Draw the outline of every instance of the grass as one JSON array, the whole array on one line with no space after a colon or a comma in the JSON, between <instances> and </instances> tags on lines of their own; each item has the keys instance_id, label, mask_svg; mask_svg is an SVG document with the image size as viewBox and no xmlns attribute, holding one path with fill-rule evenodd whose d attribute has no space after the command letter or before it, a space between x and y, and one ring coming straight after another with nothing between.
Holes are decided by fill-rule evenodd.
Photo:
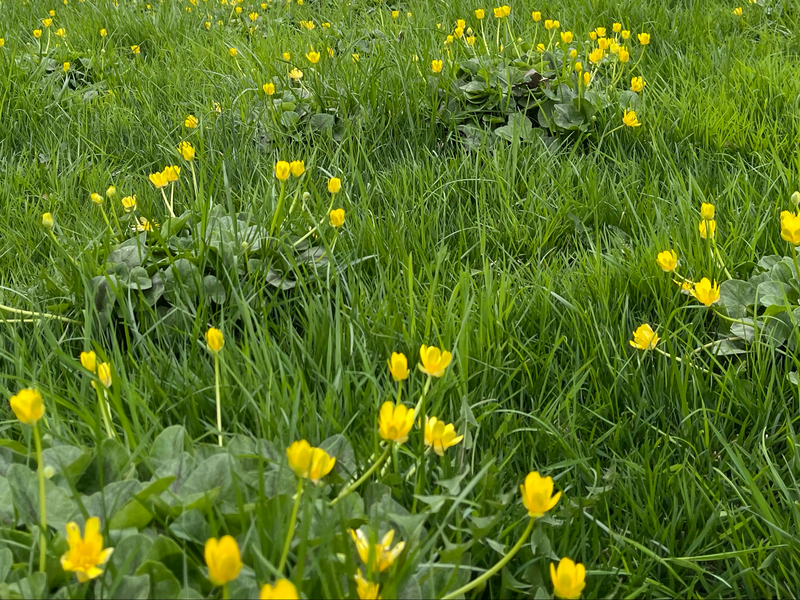
<instances>
[{"instance_id":1,"label":"grass","mask_svg":"<svg viewBox=\"0 0 800 600\"><path fill-rule=\"evenodd\" d=\"M30 385L41 389L47 406L46 446L98 447L106 436L89 376L81 375L77 354L92 347L114 367L109 397L119 437L144 482L158 469L147 461L155 438L170 425L183 425L198 457L216 442L213 363L201 338L211 324L226 331L221 363L224 434L270 440L279 451L301 437L315 444L337 433L347 437L362 472L380 452L376 421L380 405L396 393L385 364L392 351L404 352L415 365L420 343L453 350L453 366L432 387L426 406L467 437L441 460L428 460L424 496L443 496L443 506L414 499L414 484L401 477L412 465L420 435L413 434L394 464L374 478L391 489L364 488L362 510L372 525L394 524L411 549L384 589L446 593L435 565L462 564L476 578L516 542L525 525L517 488L531 469L552 476L564 498L506 569L469 598L550 594L549 562L566 555L588 567L586 597L792 597L800 587L800 495L797 490L799 390L786 377L799 366L794 349L754 343L744 355L720 358L702 352L695 368L688 353L729 333L722 318L678 293L654 262L657 251L676 247L684 272L724 279L720 269L709 272L707 249L696 233L701 201L716 204L719 248L733 274L743 279L762 255L787 253L777 218L800 183L797 58L800 54L798 11L789 1L746 6L740 19L729 2L549 1L537 8L583 38L592 27L617 20L654 36L638 68L647 83L639 129L565 140L558 150L525 142L470 150L437 118L425 78L456 18L475 24L470 3L408 1L393 21L390 6L363 1L269 6L251 39L244 28L214 23L208 31L187 2L84 2L0 1L5 46L0 49L0 303L43 313L75 301L57 274L66 260L40 226L43 211L55 214L59 239L71 256L95 257L108 242L101 216L88 197L113 183L123 195L136 194L142 212L162 222L167 213L146 175L179 160L174 147L184 138L196 145L200 196L268 225L278 197L272 168L277 159L304 159L308 215L295 217L292 226L302 232L327 212L327 176L343 178L338 202L347 212L329 264L253 309L244 286L231 285L224 310L198 305L187 331L98 326L92 302L69 314L79 325L43 320L0 327L0 390L7 397ZM307 597L355 595L349 577L358 561L345 530L348 516L323 517L304 501L288 567L284 572ZM292 508L293 484L244 508L236 493L201 511L206 533L237 535L254 583L274 579ZM262 83L298 64L319 104L337 110L340 139L264 127L250 117L263 96ZM31 32L52 8L67 37L39 63ZM658 327L664 350L684 362L630 348L631 332L644 321ZM143 535L170 532L188 558L202 564L202 545L175 534L171 519L159 516ZM3 437L30 447L31 435L4 408ZM303 56L310 42L321 52L332 43L338 56L312 71ZM529 37L535 26L523 6L511 6L513 30ZM3 520L0 547L25 528L13 514ZM215 593L189 569L176 579L206 596ZM402 393L414 405L425 381L417 372ZM176 198L190 204L191 180L181 178ZM421 535L406 512L414 506L426 519ZM0 457L0 476L17 459L6 446ZM11 584L29 576L16 553ZM75 87L64 86L63 61L72 62ZM182 128L187 114L198 115L198 130ZM310 33L296 27L300 18L316 21ZM120 548L125 536L105 530Z\"/></svg>"}]
</instances>

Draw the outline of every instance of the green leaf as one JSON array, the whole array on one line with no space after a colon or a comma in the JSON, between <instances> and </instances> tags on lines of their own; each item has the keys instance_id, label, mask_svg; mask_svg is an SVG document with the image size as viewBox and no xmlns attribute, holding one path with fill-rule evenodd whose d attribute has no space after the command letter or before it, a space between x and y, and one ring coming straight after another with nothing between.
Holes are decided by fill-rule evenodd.
<instances>
[{"instance_id":1,"label":"green leaf","mask_svg":"<svg viewBox=\"0 0 800 600\"><path fill-rule=\"evenodd\" d=\"M511 142L517 139L524 141L528 141L533 137L532 130L532 124L529 118L522 114L516 113L508 116L508 125L497 128L494 132L496 135Z\"/></svg>"},{"instance_id":2,"label":"green leaf","mask_svg":"<svg viewBox=\"0 0 800 600\"><path fill-rule=\"evenodd\" d=\"M147 536L140 534L135 534L124 538L117 543L109 561L109 571L119 573L133 573L140 565L144 563L153 543Z\"/></svg>"},{"instance_id":3,"label":"green leaf","mask_svg":"<svg viewBox=\"0 0 800 600\"><path fill-rule=\"evenodd\" d=\"M134 576L124 575L116 586L109 590L110 594L104 597L109 599L118 600L144 600L149 597L150 589L150 579L148 575L142 575Z\"/></svg>"},{"instance_id":4,"label":"green leaf","mask_svg":"<svg viewBox=\"0 0 800 600\"><path fill-rule=\"evenodd\" d=\"M11 491L11 497L22 521L30 527L40 523L38 475L22 464L14 464L9 467L7 480ZM62 531L67 523L78 509L67 491L62 488L58 487L49 480L45 480L45 495L48 526Z\"/></svg>"},{"instance_id":5,"label":"green leaf","mask_svg":"<svg viewBox=\"0 0 800 600\"><path fill-rule=\"evenodd\" d=\"M207 297L213 302L217 304L223 304L227 297L226 289L220 280L213 275L206 275L204 278L204 290Z\"/></svg>"},{"instance_id":6,"label":"green leaf","mask_svg":"<svg viewBox=\"0 0 800 600\"><path fill-rule=\"evenodd\" d=\"M200 544L205 544L206 540L210 537L210 529L204 518L202 513L196 509L191 509L183 512L169 527L170 530L175 537Z\"/></svg>"},{"instance_id":7,"label":"green leaf","mask_svg":"<svg viewBox=\"0 0 800 600\"><path fill-rule=\"evenodd\" d=\"M13 563L13 555L10 549L4 548L0 550L0 583L5 582L6 579Z\"/></svg>"},{"instance_id":8,"label":"green leaf","mask_svg":"<svg viewBox=\"0 0 800 600\"><path fill-rule=\"evenodd\" d=\"M335 123L335 119L334 115L326 113L319 113L311 116L309 120L309 126L312 131L317 132L332 132Z\"/></svg>"},{"instance_id":9,"label":"green leaf","mask_svg":"<svg viewBox=\"0 0 800 600\"><path fill-rule=\"evenodd\" d=\"M326 451L329 455L336 458L335 471L345 480L349 479L355 472L356 468L355 455L352 447L348 439L343 435L339 434L335 434L322 442L319 447Z\"/></svg>"},{"instance_id":10,"label":"green leaf","mask_svg":"<svg viewBox=\"0 0 800 600\"><path fill-rule=\"evenodd\" d=\"M295 129L300 120L300 117L298 113L292 110L281 113L281 124L288 129Z\"/></svg>"},{"instance_id":11,"label":"green leaf","mask_svg":"<svg viewBox=\"0 0 800 600\"><path fill-rule=\"evenodd\" d=\"M159 562L153 561L146 561L136 570L135 575L139 576L144 575L148 576L152 588L149 592L148 597L163 599L177 599L181 591L181 584L173 573L165 566Z\"/></svg>"},{"instance_id":12,"label":"green leaf","mask_svg":"<svg viewBox=\"0 0 800 600\"><path fill-rule=\"evenodd\" d=\"M184 448L191 448L190 440L184 428L180 425L173 425L163 430L156 438L153 443L150 453L150 457L161 463L179 456L184 450Z\"/></svg>"},{"instance_id":13,"label":"green leaf","mask_svg":"<svg viewBox=\"0 0 800 600\"><path fill-rule=\"evenodd\" d=\"M553 113L553 122L559 127L566 130L579 130L584 123L584 117L571 102L566 104L556 104Z\"/></svg>"},{"instance_id":14,"label":"green leaf","mask_svg":"<svg viewBox=\"0 0 800 600\"><path fill-rule=\"evenodd\" d=\"M737 280L726 280L720 286L720 306L724 308L728 315L732 318L740 319L747 315L747 307L752 306L755 301L755 287L748 282Z\"/></svg>"},{"instance_id":15,"label":"green leaf","mask_svg":"<svg viewBox=\"0 0 800 600\"><path fill-rule=\"evenodd\" d=\"M106 261L108 265L124 264L130 269L141 266L148 252L148 248L146 244L137 243L126 245L122 244L108 255ZM138 238L130 238L135 240Z\"/></svg>"}]
</instances>

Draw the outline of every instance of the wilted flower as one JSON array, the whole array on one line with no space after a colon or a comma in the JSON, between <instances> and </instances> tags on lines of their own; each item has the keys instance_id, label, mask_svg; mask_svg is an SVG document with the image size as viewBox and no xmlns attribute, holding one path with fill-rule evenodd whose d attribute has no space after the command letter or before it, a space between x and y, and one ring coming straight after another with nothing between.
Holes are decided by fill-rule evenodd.
<instances>
[{"instance_id":1,"label":"wilted flower","mask_svg":"<svg viewBox=\"0 0 800 600\"><path fill-rule=\"evenodd\" d=\"M555 564L551 562L550 569L551 577L554 588L554 595L564 600L578 600L585 586L585 568L581 563L576 564L570 558L563 558L559 563L557 569Z\"/></svg>"},{"instance_id":2,"label":"wilted flower","mask_svg":"<svg viewBox=\"0 0 800 600\"><path fill-rule=\"evenodd\" d=\"M623 123L629 127L637 127L641 125L636 115L635 111L629 111L626 109L623 116Z\"/></svg>"},{"instance_id":3,"label":"wilted flower","mask_svg":"<svg viewBox=\"0 0 800 600\"><path fill-rule=\"evenodd\" d=\"M715 237L716 227L716 222L713 220L705 221L707 220L701 220L699 224L699 231L701 239L712 239Z\"/></svg>"},{"instance_id":4,"label":"wilted flower","mask_svg":"<svg viewBox=\"0 0 800 600\"><path fill-rule=\"evenodd\" d=\"M128 213L136 209L137 205L136 204L136 196L135 195L131 196L122 197L121 201L122 207L123 205L124 212Z\"/></svg>"},{"instance_id":5,"label":"wilted flower","mask_svg":"<svg viewBox=\"0 0 800 600\"><path fill-rule=\"evenodd\" d=\"M552 477L541 477L538 472L534 471L528 474L524 483L520 487L523 504L528 511L529 516L533 518L539 518L554 507L560 498L561 491L553 495L553 489L554 485Z\"/></svg>"},{"instance_id":6,"label":"wilted flower","mask_svg":"<svg viewBox=\"0 0 800 600\"><path fill-rule=\"evenodd\" d=\"M296 588L292 582L284 578L277 580L274 585L266 584L261 588L259 596L260 600L298 600L299 598Z\"/></svg>"},{"instance_id":7,"label":"wilted flower","mask_svg":"<svg viewBox=\"0 0 800 600\"><path fill-rule=\"evenodd\" d=\"M288 463L293 472L299 477L311 480L315 485L332 470L336 462L336 458L330 456L324 449L313 447L305 440L301 440L293 442L286 451Z\"/></svg>"},{"instance_id":8,"label":"wilted flower","mask_svg":"<svg viewBox=\"0 0 800 600\"><path fill-rule=\"evenodd\" d=\"M707 307L710 306L719 301L720 297L719 287L716 282L716 281L712 284L710 280L705 277L695 284L691 294L699 301Z\"/></svg>"},{"instance_id":9,"label":"wilted flower","mask_svg":"<svg viewBox=\"0 0 800 600\"><path fill-rule=\"evenodd\" d=\"M181 155L186 161L190 161L194 160L195 156L195 150L191 143L187 141L183 141L178 145L178 150Z\"/></svg>"},{"instance_id":10,"label":"wilted flower","mask_svg":"<svg viewBox=\"0 0 800 600\"><path fill-rule=\"evenodd\" d=\"M663 271L668 272L674 271L677 265L677 260L678 260L676 252L673 250L669 250L658 253L657 260L657 264Z\"/></svg>"},{"instance_id":11,"label":"wilted flower","mask_svg":"<svg viewBox=\"0 0 800 600\"><path fill-rule=\"evenodd\" d=\"M432 60L431 64L431 68L433 73L439 73L442 71L443 67L443 61L441 60Z\"/></svg>"},{"instance_id":12,"label":"wilted flower","mask_svg":"<svg viewBox=\"0 0 800 600\"><path fill-rule=\"evenodd\" d=\"M408 435L413 425L414 409L409 409L402 404L394 405L391 401L386 401L381 407L379 415L379 435L383 439L401 444L408 440Z\"/></svg>"},{"instance_id":13,"label":"wilted flower","mask_svg":"<svg viewBox=\"0 0 800 600\"><path fill-rule=\"evenodd\" d=\"M633 332L633 339L629 342L631 346L640 350L651 350L656 347L659 340L659 336L652 329L649 324L643 324Z\"/></svg>"},{"instance_id":14,"label":"wilted flower","mask_svg":"<svg viewBox=\"0 0 800 600\"><path fill-rule=\"evenodd\" d=\"M26 388L21 390L10 398L10 406L18 420L23 423L29 425L34 425L44 415L44 408L42 396L37 389L30 388Z\"/></svg>"},{"instance_id":15,"label":"wilted flower","mask_svg":"<svg viewBox=\"0 0 800 600\"><path fill-rule=\"evenodd\" d=\"M356 530L350 529L349 532L356 545L358 553L362 561L368 566L368 570L374 571L383 572L392 566L397 558L402 552L405 546L405 542L400 542L392 548L390 548L395 533L394 530L389 530L383 537L379 543L374 545L370 544L369 540L362 530Z\"/></svg>"},{"instance_id":16,"label":"wilted flower","mask_svg":"<svg viewBox=\"0 0 800 600\"><path fill-rule=\"evenodd\" d=\"M341 180L336 177L331 177L328 182L327 187L329 193L334 194L338 193L341 188Z\"/></svg>"},{"instance_id":17,"label":"wilted flower","mask_svg":"<svg viewBox=\"0 0 800 600\"><path fill-rule=\"evenodd\" d=\"M293 68L288 74L290 78L296 81L302 79L303 75L303 72L297 68Z\"/></svg>"},{"instance_id":18,"label":"wilted flower","mask_svg":"<svg viewBox=\"0 0 800 600\"><path fill-rule=\"evenodd\" d=\"M389 369L394 381L401 381L407 379L409 375L407 360L406 356L402 353L393 352L390 359L387 361Z\"/></svg>"},{"instance_id":19,"label":"wilted flower","mask_svg":"<svg viewBox=\"0 0 800 600\"><path fill-rule=\"evenodd\" d=\"M424 433L424 442L426 446L432 447L435 453L440 456L443 456L446 449L459 443L463 438L463 436L457 436L455 429L453 424L446 424L435 417L426 417Z\"/></svg>"},{"instance_id":20,"label":"wilted flower","mask_svg":"<svg viewBox=\"0 0 800 600\"><path fill-rule=\"evenodd\" d=\"M205 560L209 570L209 579L214 586L222 586L236 579L242 567L242 563L238 544L232 536L226 535L220 539L210 538L206 541L204 552Z\"/></svg>"},{"instance_id":21,"label":"wilted flower","mask_svg":"<svg viewBox=\"0 0 800 600\"><path fill-rule=\"evenodd\" d=\"M449 365L452 359L452 354L447 351L441 351L436 347L429 347L423 344L420 349L420 355L421 361L418 366L419 370L430 376L437 377L442 377L446 369Z\"/></svg>"},{"instance_id":22,"label":"wilted flower","mask_svg":"<svg viewBox=\"0 0 800 600\"><path fill-rule=\"evenodd\" d=\"M90 517L86 522L83 538L76 522L68 522L66 526L67 541L69 550L60 558L63 571L74 572L79 582L84 582L99 577L103 572L101 566L105 564L113 552L113 548L103 548L104 543L100 528L100 520L96 517Z\"/></svg>"},{"instance_id":23,"label":"wilted flower","mask_svg":"<svg viewBox=\"0 0 800 600\"><path fill-rule=\"evenodd\" d=\"M631 90L635 92L641 92L645 84L645 83L642 77L633 77L631 80Z\"/></svg>"}]
</instances>

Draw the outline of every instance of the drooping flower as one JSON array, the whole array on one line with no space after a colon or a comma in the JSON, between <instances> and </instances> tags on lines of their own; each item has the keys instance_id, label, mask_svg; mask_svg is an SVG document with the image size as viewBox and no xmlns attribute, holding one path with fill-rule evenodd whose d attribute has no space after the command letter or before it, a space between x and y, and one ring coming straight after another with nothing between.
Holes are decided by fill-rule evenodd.
<instances>
[{"instance_id":1,"label":"drooping flower","mask_svg":"<svg viewBox=\"0 0 800 600\"><path fill-rule=\"evenodd\" d=\"M437 74L441 72L443 68L443 61L441 60L432 60L431 65L432 72Z\"/></svg>"},{"instance_id":2,"label":"drooping flower","mask_svg":"<svg viewBox=\"0 0 800 600\"><path fill-rule=\"evenodd\" d=\"M329 193L334 194L338 193L341 188L341 180L336 177L331 177L328 182L327 187Z\"/></svg>"},{"instance_id":3,"label":"drooping flower","mask_svg":"<svg viewBox=\"0 0 800 600\"><path fill-rule=\"evenodd\" d=\"M240 551L236 541L230 534L219 539L209 538L205 544L204 553L205 560L209 570L209 579L214 586L222 586L236 579L242 567Z\"/></svg>"},{"instance_id":4,"label":"drooping flower","mask_svg":"<svg viewBox=\"0 0 800 600\"><path fill-rule=\"evenodd\" d=\"M579 563L577 564L570 559L565 557L559 563L557 569L555 564L551 563L550 568L551 578L553 583L555 596L564 600L578 600L585 586L585 566Z\"/></svg>"},{"instance_id":5,"label":"drooping flower","mask_svg":"<svg viewBox=\"0 0 800 600\"><path fill-rule=\"evenodd\" d=\"M663 271L668 272L674 271L677 265L678 258L676 252L673 250L669 250L658 253L657 260L657 264Z\"/></svg>"},{"instance_id":6,"label":"drooping flower","mask_svg":"<svg viewBox=\"0 0 800 600\"><path fill-rule=\"evenodd\" d=\"M125 213L128 213L136 209L137 204L136 203L136 196L134 195L132 196L126 196L121 199L121 203L123 207Z\"/></svg>"},{"instance_id":7,"label":"drooping flower","mask_svg":"<svg viewBox=\"0 0 800 600\"><path fill-rule=\"evenodd\" d=\"M113 548L104 548L103 536L100 532L100 520L96 517L92 517L86 520L84 534L82 538L79 526L74 522L67 523L66 528L67 542L70 549L60 558L62 570L75 573L79 582L84 582L99 577L103 572L102 566L106 563L113 552Z\"/></svg>"},{"instance_id":8,"label":"drooping flower","mask_svg":"<svg viewBox=\"0 0 800 600\"><path fill-rule=\"evenodd\" d=\"M394 381L401 381L407 379L409 375L407 360L406 356L402 353L393 352L390 359L387 360L390 372Z\"/></svg>"},{"instance_id":9,"label":"drooping flower","mask_svg":"<svg viewBox=\"0 0 800 600\"><path fill-rule=\"evenodd\" d=\"M290 172L293 177L298 178L305 172L304 161L299 160L295 160L290 163Z\"/></svg>"},{"instance_id":10,"label":"drooping flower","mask_svg":"<svg viewBox=\"0 0 800 600\"><path fill-rule=\"evenodd\" d=\"M643 324L633 332L633 339L629 342L631 346L640 350L650 350L656 347L659 340L659 336L652 329L649 324Z\"/></svg>"},{"instance_id":11,"label":"drooping flower","mask_svg":"<svg viewBox=\"0 0 800 600\"><path fill-rule=\"evenodd\" d=\"M642 77L633 77L631 80L631 90L635 92L641 92L645 84L645 83Z\"/></svg>"},{"instance_id":12,"label":"drooping flower","mask_svg":"<svg viewBox=\"0 0 800 600\"><path fill-rule=\"evenodd\" d=\"M532 518L539 518L554 507L560 498L562 492L558 492L553 496L553 489L554 485L552 477L541 477L537 471L532 471L527 476L524 483L520 487L523 504Z\"/></svg>"},{"instance_id":13,"label":"drooping flower","mask_svg":"<svg viewBox=\"0 0 800 600\"><path fill-rule=\"evenodd\" d=\"M299 477L311 480L314 484L318 484L322 478L326 476L333 468L336 462L336 458L330 456L324 449L313 447L305 440L301 440L293 442L286 451L288 463L293 472Z\"/></svg>"},{"instance_id":14,"label":"drooping flower","mask_svg":"<svg viewBox=\"0 0 800 600\"><path fill-rule=\"evenodd\" d=\"M399 542L393 548L391 545L395 533L394 530L390 530L386 533L378 544L371 544L366 534L361 530L348 529L356 545L358 553L361 559L368 567L368 571L373 571L384 572L392 566L405 547L405 542Z\"/></svg>"},{"instance_id":15,"label":"drooping flower","mask_svg":"<svg viewBox=\"0 0 800 600\"><path fill-rule=\"evenodd\" d=\"M710 221L714 220L715 216L715 205L708 203L701 203L701 215L702 219L706 221Z\"/></svg>"},{"instance_id":16,"label":"drooping flower","mask_svg":"<svg viewBox=\"0 0 800 600\"><path fill-rule=\"evenodd\" d=\"M224 345L224 337L222 331L216 328L212 327L206 332L205 337L209 350L214 353L218 353Z\"/></svg>"},{"instance_id":17,"label":"drooping flower","mask_svg":"<svg viewBox=\"0 0 800 600\"><path fill-rule=\"evenodd\" d=\"M381 407L379 415L379 434L382 439L402 444L407 441L409 432L413 426L414 409L409 409L402 404L394 405L391 401L386 401Z\"/></svg>"},{"instance_id":18,"label":"drooping flower","mask_svg":"<svg viewBox=\"0 0 800 600\"><path fill-rule=\"evenodd\" d=\"M713 284L709 279L705 277L695 284L691 294L698 300L707 307L708 307L719 301L720 297L719 287L715 280Z\"/></svg>"},{"instance_id":19,"label":"drooping flower","mask_svg":"<svg viewBox=\"0 0 800 600\"><path fill-rule=\"evenodd\" d=\"M26 388L21 390L10 398L10 406L18 420L23 423L29 425L35 425L42 417L44 413L44 406L42 397L39 391L33 388Z\"/></svg>"},{"instance_id":20,"label":"drooping flower","mask_svg":"<svg viewBox=\"0 0 800 600\"><path fill-rule=\"evenodd\" d=\"M452 424L446 424L435 417L426 417L426 421L424 433L424 442L426 446L432 447L435 453L440 456L444 456L444 451L462 441L463 436L457 436L454 425Z\"/></svg>"},{"instance_id":21,"label":"drooping flower","mask_svg":"<svg viewBox=\"0 0 800 600\"><path fill-rule=\"evenodd\" d=\"M291 173L291 168L289 162L285 161L278 161L276 164L274 169L276 178L281 181L286 181L289 177Z\"/></svg>"},{"instance_id":22,"label":"drooping flower","mask_svg":"<svg viewBox=\"0 0 800 600\"><path fill-rule=\"evenodd\" d=\"M452 354L447 351L441 351L436 347L429 347L423 344L420 349L420 354L421 362L417 365L420 371L432 377L442 377L446 369L452 360Z\"/></svg>"},{"instance_id":23,"label":"drooping flower","mask_svg":"<svg viewBox=\"0 0 800 600\"><path fill-rule=\"evenodd\" d=\"M299 596L295 586L292 582L284 578L276 580L275 584L266 584L261 588L259 596L260 600L298 600Z\"/></svg>"},{"instance_id":24,"label":"drooping flower","mask_svg":"<svg viewBox=\"0 0 800 600\"><path fill-rule=\"evenodd\" d=\"M81 352L80 357L80 361L82 366L89 371L93 373L97 372L97 360L96 355L94 351L90 351L88 352Z\"/></svg>"},{"instance_id":25,"label":"drooping flower","mask_svg":"<svg viewBox=\"0 0 800 600\"><path fill-rule=\"evenodd\" d=\"M699 223L699 231L701 239L713 239L715 236L716 228L716 224L715 220L701 220Z\"/></svg>"}]
</instances>

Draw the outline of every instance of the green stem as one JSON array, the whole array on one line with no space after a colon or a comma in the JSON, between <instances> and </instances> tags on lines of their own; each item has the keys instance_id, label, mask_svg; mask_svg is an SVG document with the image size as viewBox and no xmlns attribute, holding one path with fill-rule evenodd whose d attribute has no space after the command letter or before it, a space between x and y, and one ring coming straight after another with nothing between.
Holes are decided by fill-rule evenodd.
<instances>
[{"instance_id":1,"label":"green stem","mask_svg":"<svg viewBox=\"0 0 800 600\"><path fill-rule=\"evenodd\" d=\"M270 227L269 234L269 238L272 238L279 215L281 212L285 196L286 182L281 180L281 186L279 198L275 213Z\"/></svg>"},{"instance_id":2,"label":"green stem","mask_svg":"<svg viewBox=\"0 0 800 600\"><path fill-rule=\"evenodd\" d=\"M93 381L96 390L101 414L103 419L105 428L107 433L107 437L111 438L115 437L113 430L111 427L109 416L110 411L107 400L105 396L105 390L101 390L102 383L97 381Z\"/></svg>"},{"instance_id":3,"label":"green stem","mask_svg":"<svg viewBox=\"0 0 800 600\"><path fill-rule=\"evenodd\" d=\"M192 173L192 177L193 187L195 195L195 199L198 207L198 213L199 211L199 196L194 165L194 161L190 161L190 168Z\"/></svg>"},{"instance_id":4,"label":"green stem","mask_svg":"<svg viewBox=\"0 0 800 600\"><path fill-rule=\"evenodd\" d=\"M40 555L39 572L45 573L47 544L46 531L47 527L46 508L45 482L43 456L41 440L38 424L34 422L33 429L37 458L38 466L40 513Z\"/></svg>"},{"instance_id":5,"label":"green stem","mask_svg":"<svg viewBox=\"0 0 800 600\"><path fill-rule=\"evenodd\" d=\"M293 538L301 496L303 491L303 478L298 478L298 485L293 508L290 520L290 524L277 571L282 574L287 560L291 542Z\"/></svg>"},{"instance_id":6,"label":"green stem","mask_svg":"<svg viewBox=\"0 0 800 600\"><path fill-rule=\"evenodd\" d=\"M215 370L215 389L216 411L216 416L218 432L218 443L221 448L223 444L221 410L220 385L219 364L218 353L214 353L214 357L215 363L214 362Z\"/></svg>"},{"instance_id":7,"label":"green stem","mask_svg":"<svg viewBox=\"0 0 800 600\"><path fill-rule=\"evenodd\" d=\"M47 319L52 319L74 324L80 324L80 322L64 317L47 313L42 313L23 310L14 308L0 304L0 310L7 311L16 314L33 317L39 317Z\"/></svg>"},{"instance_id":8,"label":"green stem","mask_svg":"<svg viewBox=\"0 0 800 600\"><path fill-rule=\"evenodd\" d=\"M537 519L531 518L525 530L519 540L503 558L490 569L474 580L451 593L443 596L442 600L451 600L464 595L479 586L503 568L514 556L521 548L529 536Z\"/></svg>"},{"instance_id":9,"label":"green stem","mask_svg":"<svg viewBox=\"0 0 800 600\"><path fill-rule=\"evenodd\" d=\"M798 268L798 263L796 247L793 243L791 246L792 250L792 255L795 268L796 272L795 275L799 280L800 278L800 268Z\"/></svg>"},{"instance_id":10,"label":"green stem","mask_svg":"<svg viewBox=\"0 0 800 600\"><path fill-rule=\"evenodd\" d=\"M380 466L388 457L390 455L393 443L389 442L381 455L365 473L356 481L352 485L348 486L333 500L328 505L332 507L364 483Z\"/></svg>"}]
</instances>

